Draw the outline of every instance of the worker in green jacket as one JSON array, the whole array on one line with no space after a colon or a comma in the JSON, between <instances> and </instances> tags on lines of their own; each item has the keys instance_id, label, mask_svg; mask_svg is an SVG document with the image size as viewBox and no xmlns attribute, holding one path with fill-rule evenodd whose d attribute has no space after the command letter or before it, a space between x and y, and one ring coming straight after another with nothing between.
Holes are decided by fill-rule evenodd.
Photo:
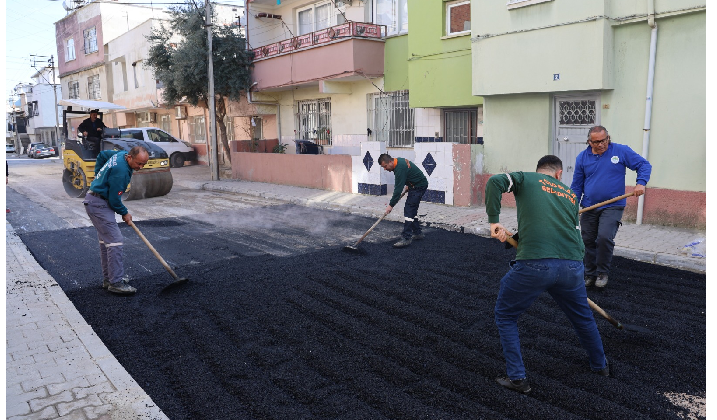
<instances>
[{"instance_id":1,"label":"worker in green jacket","mask_svg":"<svg viewBox=\"0 0 717 420\"><path fill-rule=\"evenodd\" d=\"M134 294L137 290L128 284L128 279L124 276L123 259L123 237L115 220L115 214L119 214L124 222L128 224L132 224L132 216L122 202L121 197L129 185L133 171L142 169L149 159L148 151L142 146L135 146L129 151L115 151L109 150L100 152L95 162L95 178L91 184L83 203L90 219L97 231L100 248L100 255L103 278L103 287L112 293L122 295Z\"/></svg>"},{"instance_id":2,"label":"worker in green jacket","mask_svg":"<svg viewBox=\"0 0 717 420\"><path fill-rule=\"evenodd\" d=\"M394 173L395 179L395 185L393 195L386 209L385 214L389 214L400 198L403 192L407 189L408 193L404 208L404 227L401 240L392 246L399 248L406 247L412 243L412 240L419 240L424 238L417 215L420 202L428 187L428 182L425 176L416 164L404 158L393 158L387 154L380 154L378 161L379 165L387 171Z\"/></svg>"}]
</instances>

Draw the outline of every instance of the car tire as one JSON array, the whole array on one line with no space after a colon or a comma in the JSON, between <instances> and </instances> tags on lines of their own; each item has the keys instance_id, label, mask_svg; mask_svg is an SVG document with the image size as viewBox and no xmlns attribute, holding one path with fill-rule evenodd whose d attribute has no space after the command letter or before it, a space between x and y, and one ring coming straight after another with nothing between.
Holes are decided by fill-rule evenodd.
<instances>
[{"instance_id":1,"label":"car tire","mask_svg":"<svg viewBox=\"0 0 717 420\"><path fill-rule=\"evenodd\" d=\"M174 153L170 158L170 167L175 168L183 167L185 162L185 160L184 156L180 153Z\"/></svg>"}]
</instances>

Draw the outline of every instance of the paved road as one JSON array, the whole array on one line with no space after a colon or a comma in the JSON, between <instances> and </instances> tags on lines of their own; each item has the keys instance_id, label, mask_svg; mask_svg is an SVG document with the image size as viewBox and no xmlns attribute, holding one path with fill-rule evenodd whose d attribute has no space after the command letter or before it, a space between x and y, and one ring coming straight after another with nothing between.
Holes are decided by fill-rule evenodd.
<instances>
[{"instance_id":1,"label":"paved road","mask_svg":"<svg viewBox=\"0 0 717 420\"><path fill-rule=\"evenodd\" d=\"M60 159L39 160L10 158L11 176L7 197L9 207L6 263L8 279L7 292L7 418L67 418L163 418L163 414L109 352L49 275L38 264L13 231L13 227L22 235L38 235L42 232L89 227L90 223L79 200L66 197L60 181L62 166ZM298 232L291 236L291 244L302 244L309 250L312 242L321 242L315 246L336 246L351 242L360 235L359 229L342 229L341 222L347 214L337 214L334 221L326 225L316 224L312 218L316 207L373 216L385 205L386 198L357 196L292 187L231 181L209 182L196 180L208 178L208 168L188 166L174 171L175 187L167 196L127 203L136 221L144 221L180 217L200 227L207 226L207 232L219 233L222 223L235 227L253 227L271 230L272 223L294 224ZM633 225L622 230L623 234L633 229L652 230L654 234L640 245L629 235L617 243L633 247L628 249L655 252L655 246L666 247L667 254L679 258L678 243L701 233ZM436 225L461 227L478 233L484 223L480 209L468 210L436 205L426 205L430 222ZM270 240L267 246L256 236L246 242L245 255L260 254L282 255L282 249ZM686 407L690 413L704 416L704 398L700 395L675 395L675 405ZM368 242L384 242L395 234L387 223L370 236ZM147 270L161 273L162 269L145 254ZM316 233L312 240L302 241L300 231L307 229ZM285 205L287 201L306 206L289 211ZM124 233L135 246L139 242L132 232ZM173 238L153 235L161 243ZM240 210L244 217L231 217ZM398 207L391 217L399 217ZM68 364L68 355L72 356L72 365ZM77 372L89 372L84 377Z\"/></svg>"}]
</instances>

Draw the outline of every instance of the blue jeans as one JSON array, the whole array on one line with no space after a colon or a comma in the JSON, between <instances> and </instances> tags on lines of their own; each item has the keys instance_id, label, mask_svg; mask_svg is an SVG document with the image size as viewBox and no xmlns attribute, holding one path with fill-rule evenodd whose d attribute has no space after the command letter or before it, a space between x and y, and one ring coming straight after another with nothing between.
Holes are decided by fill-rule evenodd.
<instances>
[{"instance_id":1,"label":"blue jeans","mask_svg":"<svg viewBox=\"0 0 717 420\"><path fill-rule=\"evenodd\" d=\"M428 187L423 188L409 189L404 207L404 228L401 236L405 239L410 239L415 234L421 234L421 227L417 215L420 202Z\"/></svg>"},{"instance_id":2,"label":"blue jeans","mask_svg":"<svg viewBox=\"0 0 717 420\"><path fill-rule=\"evenodd\" d=\"M582 261L554 259L540 259L538 260L520 260L511 262L511 269L502 279L495 309L495 319L499 332L509 378L513 380L524 379L526 375L521 353L517 322L521 314L529 308L537 297L547 290L571 322L582 346L587 352L591 369L596 371L604 368L607 362L604 353L602 342L591 310L587 302L587 296L584 284L584 270Z\"/></svg>"}]
</instances>

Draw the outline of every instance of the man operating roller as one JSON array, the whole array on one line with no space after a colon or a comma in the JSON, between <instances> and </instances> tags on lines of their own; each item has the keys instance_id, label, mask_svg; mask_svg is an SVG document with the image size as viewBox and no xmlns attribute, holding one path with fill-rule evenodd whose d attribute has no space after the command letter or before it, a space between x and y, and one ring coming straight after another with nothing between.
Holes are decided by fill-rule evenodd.
<instances>
[{"instance_id":1,"label":"man operating roller","mask_svg":"<svg viewBox=\"0 0 717 420\"><path fill-rule=\"evenodd\" d=\"M129 152L123 151L103 151L99 153L95 166L95 178L91 184L84 201L86 211L98 233L103 281L103 287L112 293L123 295L134 294L137 290L129 284L124 274L123 261L123 238L115 218L115 213L121 215L123 221L129 225L132 221L132 217L122 202L122 196L130 182L134 170L142 169L149 159L148 151L142 146L135 146Z\"/></svg>"},{"instance_id":2,"label":"man operating roller","mask_svg":"<svg viewBox=\"0 0 717 420\"><path fill-rule=\"evenodd\" d=\"M414 239L419 240L424 238L420 224L417 216L420 202L428 187L428 182L422 171L412 162L407 159L401 158L393 158L389 155L384 153L379 156L378 162L381 167L387 171L394 173L395 179L395 185L393 195L386 209L385 214L389 214L402 196L402 192L407 188L408 194L404 207L404 227L401 240L392 245L397 248L403 248L409 246Z\"/></svg>"},{"instance_id":3,"label":"man operating roller","mask_svg":"<svg viewBox=\"0 0 717 420\"><path fill-rule=\"evenodd\" d=\"M516 258L507 274L502 278L494 313L506 362L507 376L496 378L499 384L509 389L527 394L531 389L527 377L521 354L517 322L522 313L526 311L537 297L547 291L570 320L582 346L587 352L590 368L600 375L609 376L609 369L598 330L587 300L587 294L583 279L583 259L584 247L578 224L579 203L574 193L560 181L562 176L562 162L557 156L547 155L540 159L535 172L514 172L491 176L486 187L486 211L489 217L491 236L505 243L508 235L499 221L502 193L512 192L515 196L520 237Z\"/></svg>"}]
</instances>

